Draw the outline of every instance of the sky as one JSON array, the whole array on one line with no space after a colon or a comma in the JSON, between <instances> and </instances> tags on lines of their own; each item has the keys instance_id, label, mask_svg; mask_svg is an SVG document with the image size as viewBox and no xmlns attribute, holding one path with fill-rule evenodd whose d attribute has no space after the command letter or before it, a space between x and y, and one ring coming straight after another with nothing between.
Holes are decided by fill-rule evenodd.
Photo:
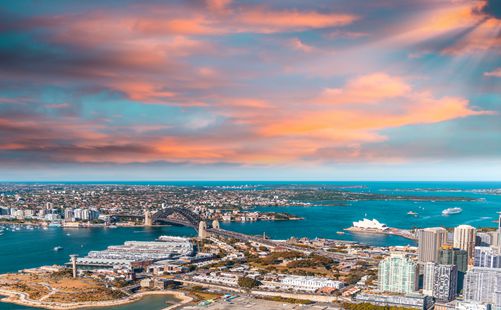
<instances>
[{"instance_id":1,"label":"sky","mask_svg":"<svg viewBox=\"0 0 501 310\"><path fill-rule=\"evenodd\" d=\"M49 180L501 180L501 0L380 0L372 1L334 0L300 1L208 0L160 1L102 0L96 1L0 0L0 181Z\"/></svg>"}]
</instances>

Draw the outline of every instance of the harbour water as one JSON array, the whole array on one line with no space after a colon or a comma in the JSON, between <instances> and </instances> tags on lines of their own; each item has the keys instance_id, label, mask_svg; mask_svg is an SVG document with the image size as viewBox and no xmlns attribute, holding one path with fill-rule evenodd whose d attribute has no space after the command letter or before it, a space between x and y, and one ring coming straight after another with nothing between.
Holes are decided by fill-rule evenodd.
<instances>
[{"instance_id":1,"label":"harbour water","mask_svg":"<svg viewBox=\"0 0 501 310\"><path fill-rule=\"evenodd\" d=\"M118 306L102 308L100 307L86 308L82 308L82 310L105 310L141 310L145 309L152 310L156 310L163 309L175 303L176 301L172 296L166 295L153 295L151 296L146 296L139 301L135 302L135 303ZM8 303L4 303L0 302L0 310L33 310L38 308L27 307Z\"/></svg>"},{"instance_id":2,"label":"harbour water","mask_svg":"<svg viewBox=\"0 0 501 310\"><path fill-rule=\"evenodd\" d=\"M284 221L270 222L266 221L247 223L222 223L223 228L249 234L265 234L274 239L286 239L292 236L313 238L317 237L348 240L374 245L399 245L414 244L411 240L395 236L354 234L347 232L342 235L336 233L350 226L352 222L365 218L375 218L391 227L406 228L440 226L452 227L461 224L468 224L478 227L495 227L498 216L497 212L501 211L501 196L485 192L485 190L501 188L501 183L493 183L405 182L401 183L387 182L370 182L366 183L344 182L330 182L329 185L350 186L347 190L362 192L382 193L391 195L436 196L447 196L476 198L476 201L433 201L391 200L355 201L347 203L327 202L330 206L291 207L259 207L254 210L284 212L304 217L303 221ZM153 240L162 235L194 236L195 232L191 228L167 226L148 228L92 228L70 229L57 228L9 231L0 236L0 273L14 272L20 269L55 264L61 264L67 261L69 254L85 255L91 250L100 250L114 244L120 244L128 240ZM152 305L136 303L116 309L160 309L165 300L159 302L159 298L168 298L154 296L143 301ZM198 182L191 184L197 186L236 186L248 184L261 184L258 182L226 182L222 183ZM441 211L451 207L460 207L463 211L456 215L443 216ZM25 309L29 308L0 303L0 310ZM159 184L180 185L188 185L192 183L169 182ZM54 246L62 246L62 251L53 251ZM409 211L417 212L418 216L407 215ZM308 184L321 185L322 181Z\"/></svg>"}]
</instances>

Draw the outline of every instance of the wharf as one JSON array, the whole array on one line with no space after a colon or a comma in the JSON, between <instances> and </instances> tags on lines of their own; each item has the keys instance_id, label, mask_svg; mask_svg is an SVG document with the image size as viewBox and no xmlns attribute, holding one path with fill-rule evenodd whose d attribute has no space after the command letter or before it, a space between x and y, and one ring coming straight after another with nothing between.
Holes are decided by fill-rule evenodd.
<instances>
[{"instance_id":1,"label":"wharf","mask_svg":"<svg viewBox=\"0 0 501 310\"><path fill-rule=\"evenodd\" d=\"M378 229L373 229L367 228L367 229L355 227L352 226L352 227L344 229L353 233L373 234L394 235L399 236L408 239L413 240L417 240L417 238L413 231L404 229L394 228L389 228L384 230Z\"/></svg>"}]
</instances>

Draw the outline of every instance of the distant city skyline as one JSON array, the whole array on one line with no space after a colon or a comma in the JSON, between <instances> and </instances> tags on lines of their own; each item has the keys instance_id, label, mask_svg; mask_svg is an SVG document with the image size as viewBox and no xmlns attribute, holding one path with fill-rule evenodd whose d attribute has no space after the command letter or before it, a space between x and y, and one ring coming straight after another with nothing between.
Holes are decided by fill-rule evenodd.
<instances>
[{"instance_id":1,"label":"distant city skyline","mask_svg":"<svg viewBox=\"0 0 501 310\"><path fill-rule=\"evenodd\" d=\"M165 1L112 0L108 1L0 1L0 181L201 180L329 180L372 181L380 180L473 181L501 181L501 5L495 0L416 1L412 0L368 1L329 0L307 1L239 1L235 0Z\"/></svg>"}]
</instances>

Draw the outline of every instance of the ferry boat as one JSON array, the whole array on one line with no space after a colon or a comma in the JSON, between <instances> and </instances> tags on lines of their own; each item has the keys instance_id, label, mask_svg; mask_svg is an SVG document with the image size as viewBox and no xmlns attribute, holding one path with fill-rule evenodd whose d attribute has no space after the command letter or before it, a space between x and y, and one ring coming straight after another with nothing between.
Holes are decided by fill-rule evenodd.
<instances>
[{"instance_id":1,"label":"ferry boat","mask_svg":"<svg viewBox=\"0 0 501 310\"><path fill-rule=\"evenodd\" d=\"M457 214L462 212L463 210L460 208L457 207L453 208L449 208L442 211L442 215L446 216L449 215Z\"/></svg>"}]
</instances>

